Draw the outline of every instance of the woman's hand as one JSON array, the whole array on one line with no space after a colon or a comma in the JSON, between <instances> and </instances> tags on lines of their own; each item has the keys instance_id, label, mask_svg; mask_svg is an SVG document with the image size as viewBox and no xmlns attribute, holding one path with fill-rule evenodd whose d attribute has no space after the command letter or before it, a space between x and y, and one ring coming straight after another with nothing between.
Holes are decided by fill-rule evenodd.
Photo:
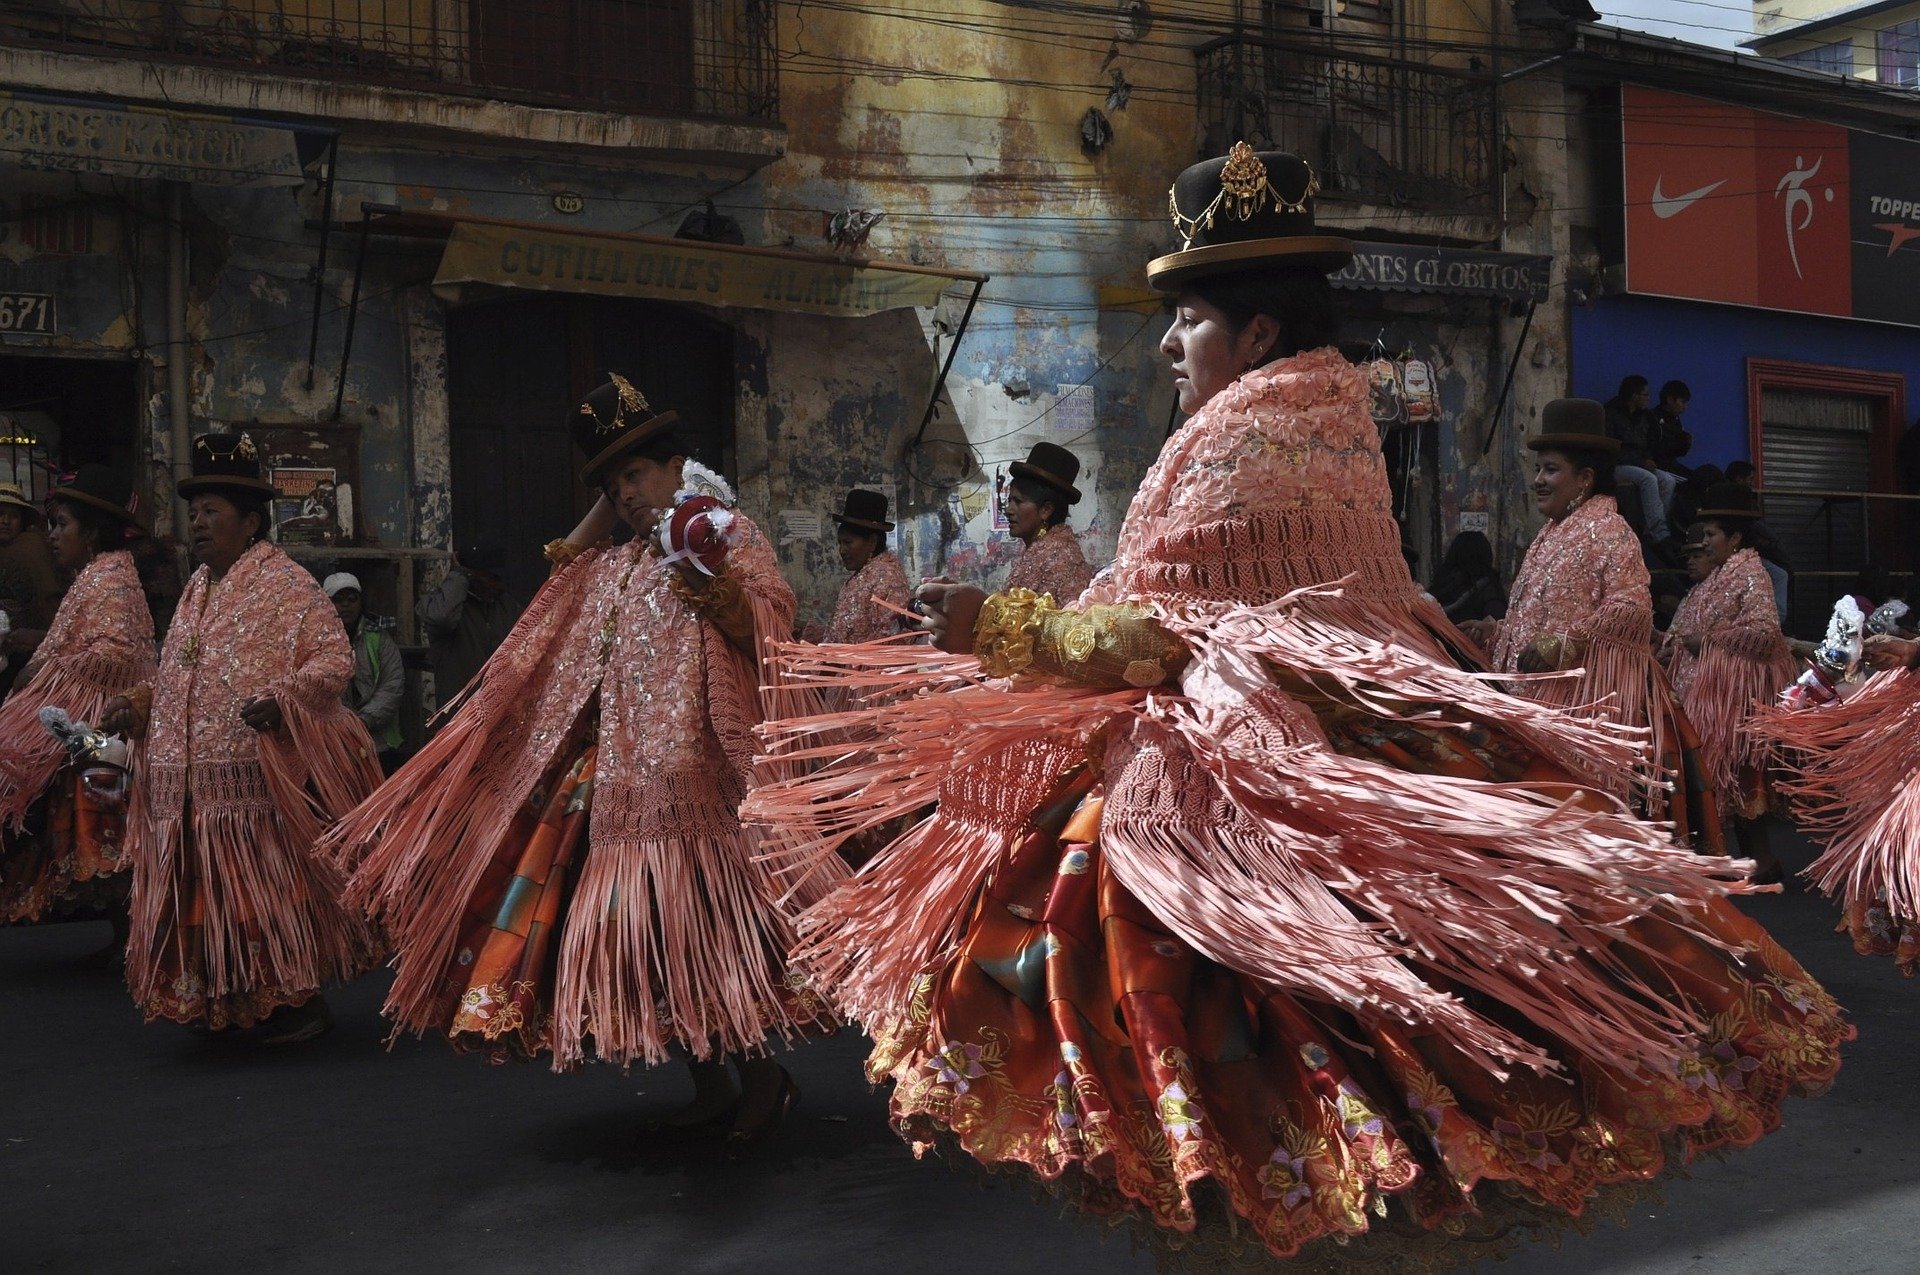
<instances>
[{"instance_id":1,"label":"woman's hand","mask_svg":"<svg viewBox=\"0 0 1920 1275\"><path fill-rule=\"evenodd\" d=\"M1478 619L1461 622L1458 626L1470 639L1484 651L1489 651L1497 638L1499 627L1499 621L1491 619Z\"/></svg>"},{"instance_id":2,"label":"woman's hand","mask_svg":"<svg viewBox=\"0 0 1920 1275\"><path fill-rule=\"evenodd\" d=\"M1875 670L1885 670L1920 667L1920 640L1910 640L1891 635L1875 635L1868 637L1863 647L1862 662Z\"/></svg>"},{"instance_id":3,"label":"woman's hand","mask_svg":"<svg viewBox=\"0 0 1920 1275\"><path fill-rule=\"evenodd\" d=\"M129 698L123 695L117 695L106 701L96 726L102 732L132 738L141 728L140 714Z\"/></svg>"},{"instance_id":4,"label":"woman's hand","mask_svg":"<svg viewBox=\"0 0 1920 1275\"><path fill-rule=\"evenodd\" d=\"M268 732L278 729L283 721L283 713L276 699L270 696L260 696L248 700L241 706L241 716L244 723L256 732Z\"/></svg>"},{"instance_id":5,"label":"woman's hand","mask_svg":"<svg viewBox=\"0 0 1920 1275\"><path fill-rule=\"evenodd\" d=\"M1683 634L1678 640L1680 644L1688 653L1697 656L1702 652L1702 639L1697 634Z\"/></svg>"},{"instance_id":6,"label":"woman's hand","mask_svg":"<svg viewBox=\"0 0 1920 1275\"><path fill-rule=\"evenodd\" d=\"M1519 672L1529 674L1552 672L1558 667L1547 660L1537 645L1529 645L1519 652L1516 663Z\"/></svg>"},{"instance_id":7,"label":"woman's hand","mask_svg":"<svg viewBox=\"0 0 1920 1275\"><path fill-rule=\"evenodd\" d=\"M939 649L958 654L971 654L980 609L987 596L983 590L942 577L923 581L914 594L925 612L920 627L932 637L933 645Z\"/></svg>"}]
</instances>

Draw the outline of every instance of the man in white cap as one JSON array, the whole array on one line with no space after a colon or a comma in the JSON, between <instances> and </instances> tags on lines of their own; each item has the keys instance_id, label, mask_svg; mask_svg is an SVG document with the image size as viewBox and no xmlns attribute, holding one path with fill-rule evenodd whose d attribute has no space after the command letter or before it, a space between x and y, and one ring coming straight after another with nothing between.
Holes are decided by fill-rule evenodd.
<instances>
[{"instance_id":1,"label":"man in white cap","mask_svg":"<svg viewBox=\"0 0 1920 1275\"><path fill-rule=\"evenodd\" d=\"M378 747L382 772L391 775L401 761L402 736L398 720L404 688L403 656L394 639L368 620L364 613L364 590L356 575L340 571L325 578L321 587L332 602L355 652L354 678L341 699L357 713Z\"/></svg>"}]
</instances>

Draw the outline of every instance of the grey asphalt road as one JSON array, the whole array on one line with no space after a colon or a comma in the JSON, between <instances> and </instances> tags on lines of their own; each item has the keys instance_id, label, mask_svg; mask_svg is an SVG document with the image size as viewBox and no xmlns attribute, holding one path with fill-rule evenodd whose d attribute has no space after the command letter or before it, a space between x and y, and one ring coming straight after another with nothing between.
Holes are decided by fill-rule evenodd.
<instances>
[{"instance_id":1,"label":"grey asphalt road","mask_svg":"<svg viewBox=\"0 0 1920 1275\"><path fill-rule=\"evenodd\" d=\"M731 1163L714 1143L641 1137L641 1122L685 1100L685 1079L676 1068L624 1076L607 1067L561 1077L535 1066L494 1067L429 1040L382 1049L378 975L333 996L339 1028L312 1046L266 1054L210 1046L166 1025L142 1025L117 979L76 970L75 961L106 938L103 924L0 930L0 1272L759 1271L848 1273L986 1270L1001 1275L1151 1271L1123 1237L1066 1217L1021 1184L916 1160L886 1129L883 1098L860 1078L864 1042L852 1033L799 1050L788 1061L805 1095L789 1126L744 1163ZM1831 1094L1789 1106L1786 1126L1755 1149L1701 1165L1619 1226L1522 1251L1495 1269L1513 1274L1616 1273L1920 1272L1919 1088L1912 1083L1920 986L1901 979L1887 961L1855 957L1822 899L1796 894L1752 901L1750 908L1850 1008L1862 1031Z\"/></svg>"}]
</instances>

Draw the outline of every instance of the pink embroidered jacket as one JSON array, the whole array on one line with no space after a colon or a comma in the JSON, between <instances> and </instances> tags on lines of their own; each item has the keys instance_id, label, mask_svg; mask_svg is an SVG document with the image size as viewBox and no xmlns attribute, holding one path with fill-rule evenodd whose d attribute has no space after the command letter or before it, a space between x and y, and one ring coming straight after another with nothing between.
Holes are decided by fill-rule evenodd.
<instances>
[{"instance_id":1,"label":"pink embroidered jacket","mask_svg":"<svg viewBox=\"0 0 1920 1275\"><path fill-rule=\"evenodd\" d=\"M1737 813L1749 804L1740 793L1739 771L1758 756L1758 741L1743 727L1756 706L1768 703L1797 676L1797 667L1780 626L1771 581L1756 550L1742 548L1685 594L1662 644L1672 683L1700 736L1701 749L1723 809ZM1682 638L1699 638L1699 653L1688 652Z\"/></svg>"},{"instance_id":2,"label":"pink embroidered jacket","mask_svg":"<svg viewBox=\"0 0 1920 1275\"><path fill-rule=\"evenodd\" d=\"M1086 591L1094 574L1076 534L1069 524L1062 523L1051 528L1023 549L1010 568L1006 588L1027 588L1038 594L1051 595L1060 606L1070 605Z\"/></svg>"},{"instance_id":3,"label":"pink embroidered jacket","mask_svg":"<svg viewBox=\"0 0 1920 1275\"><path fill-rule=\"evenodd\" d=\"M37 719L42 707L58 707L77 720L96 723L107 700L134 686L151 683L157 665L153 623L131 554L123 550L101 554L79 572L65 595L40 647L23 671L21 681L0 709L0 825L17 826L60 769L67 755Z\"/></svg>"},{"instance_id":4,"label":"pink embroidered jacket","mask_svg":"<svg viewBox=\"0 0 1920 1275\"><path fill-rule=\"evenodd\" d=\"M853 643L870 641L894 635L900 630L901 617L872 600L877 597L904 609L910 604L911 594L904 570L897 556L890 552L883 551L876 554L842 586L832 615L821 640L828 643Z\"/></svg>"}]
</instances>

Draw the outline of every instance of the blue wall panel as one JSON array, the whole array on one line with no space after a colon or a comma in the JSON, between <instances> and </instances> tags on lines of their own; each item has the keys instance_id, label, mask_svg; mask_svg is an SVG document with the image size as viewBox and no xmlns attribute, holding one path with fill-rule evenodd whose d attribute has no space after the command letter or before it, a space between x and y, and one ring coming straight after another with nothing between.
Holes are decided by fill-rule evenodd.
<instances>
[{"instance_id":1,"label":"blue wall panel","mask_svg":"<svg viewBox=\"0 0 1920 1275\"><path fill-rule=\"evenodd\" d=\"M1842 320L1635 296L1616 296L1573 307L1573 393L1602 400L1612 397L1622 376L1638 373L1649 378L1654 394L1666 379L1686 380L1695 395L1685 421L1695 440L1688 462L1719 464L1749 457L1746 358L1765 357L1906 375L1909 411L1920 391L1920 330Z\"/></svg>"}]
</instances>

